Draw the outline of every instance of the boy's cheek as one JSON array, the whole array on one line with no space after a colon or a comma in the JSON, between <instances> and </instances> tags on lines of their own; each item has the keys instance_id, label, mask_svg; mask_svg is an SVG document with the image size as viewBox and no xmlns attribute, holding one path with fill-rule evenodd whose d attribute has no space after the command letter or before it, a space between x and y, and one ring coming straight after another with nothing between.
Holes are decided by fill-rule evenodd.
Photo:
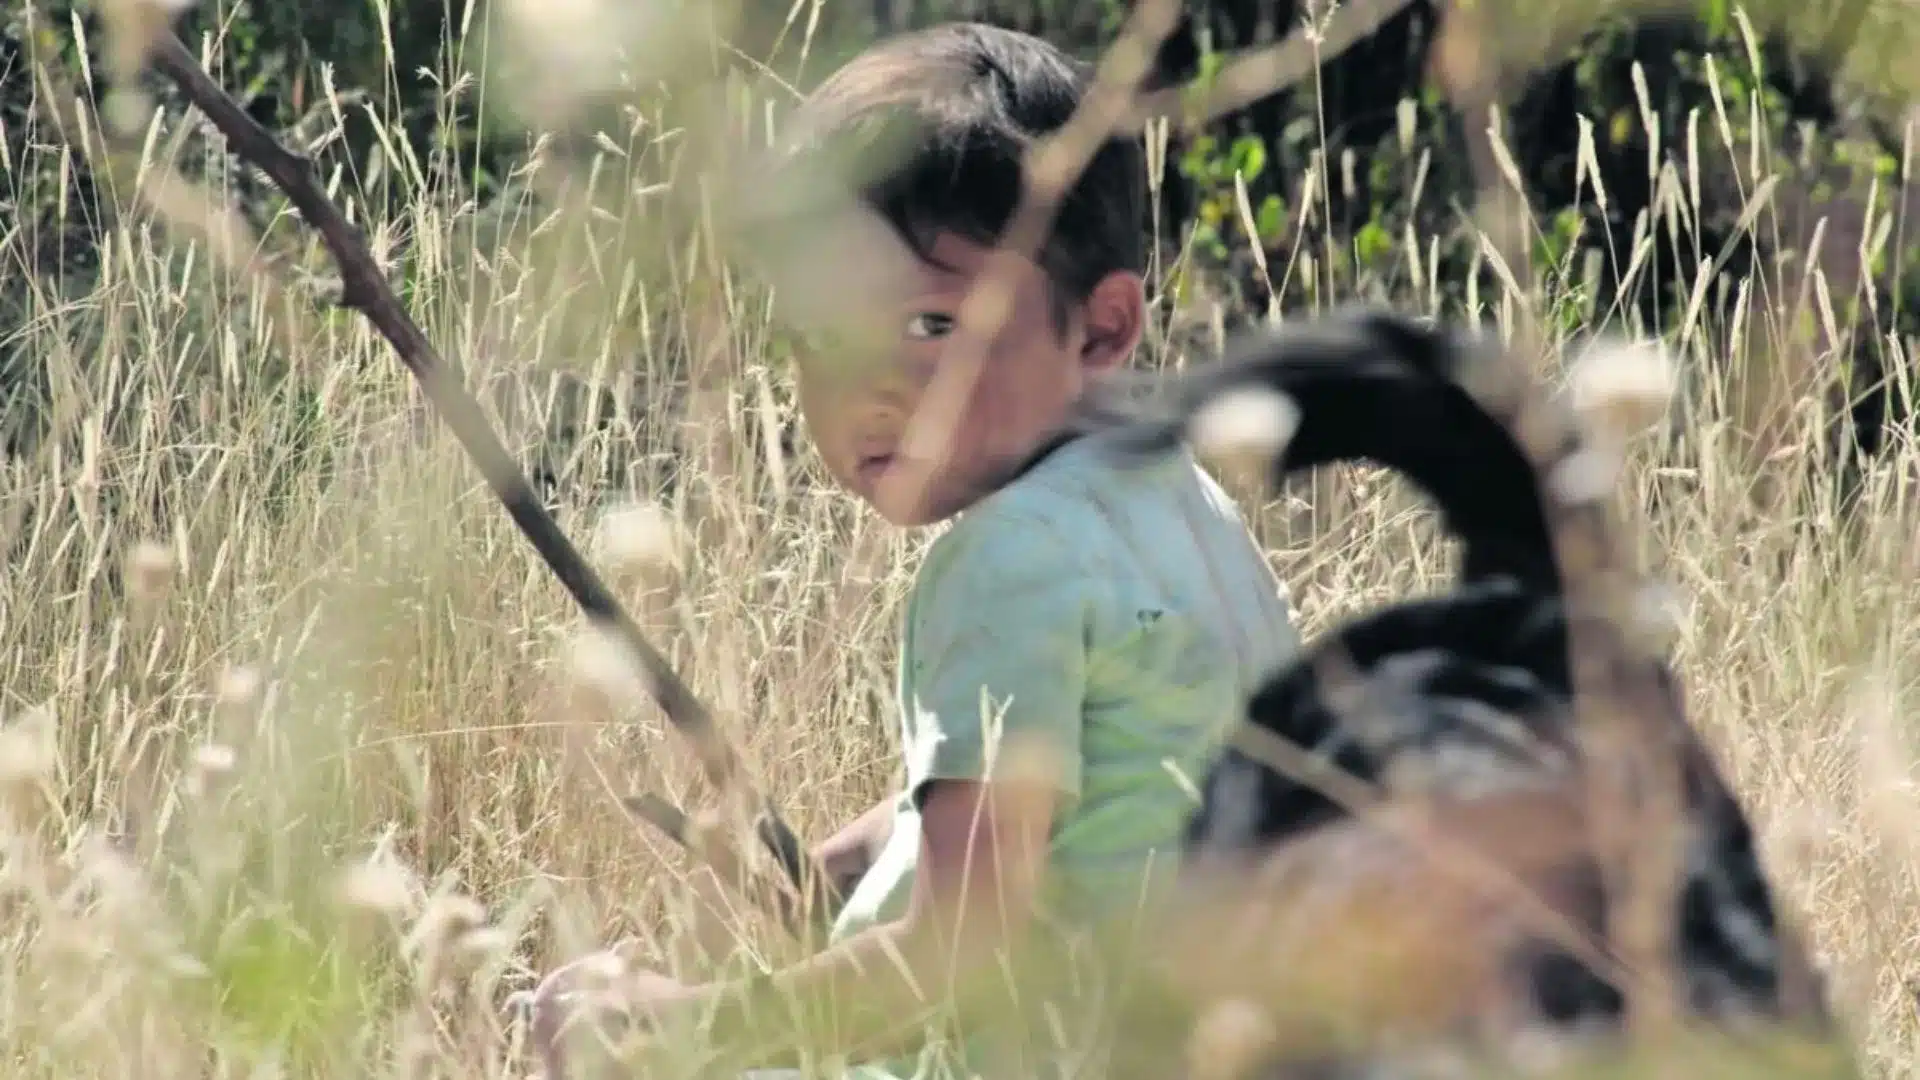
<instances>
[{"instance_id":1,"label":"boy's cheek","mask_svg":"<svg viewBox=\"0 0 1920 1080\"><path fill-rule=\"evenodd\" d=\"M799 411L803 429L824 464L837 480L845 482L843 458L837 438L842 438L847 428L843 415L822 405L817 400L810 405L803 401Z\"/></svg>"},{"instance_id":2,"label":"boy's cheek","mask_svg":"<svg viewBox=\"0 0 1920 1080\"><path fill-rule=\"evenodd\" d=\"M803 364L798 366L795 379L796 400L802 419L817 438L831 426L837 414L845 412L845 394L836 390L834 382L822 378L817 368Z\"/></svg>"}]
</instances>

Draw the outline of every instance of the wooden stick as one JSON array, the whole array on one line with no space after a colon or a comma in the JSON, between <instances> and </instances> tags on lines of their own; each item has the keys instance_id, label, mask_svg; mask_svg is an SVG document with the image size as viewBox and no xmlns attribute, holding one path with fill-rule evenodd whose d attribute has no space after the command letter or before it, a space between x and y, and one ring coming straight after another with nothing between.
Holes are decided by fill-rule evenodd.
<instances>
[{"instance_id":1,"label":"wooden stick","mask_svg":"<svg viewBox=\"0 0 1920 1080\"><path fill-rule=\"evenodd\" d=\"M174 32L160 33L150 61L219 129L239 156L262 170L321 236L342 276L339 305L361 313L387 341L421 386L524 535L589 618L621 642L644 673L652 696L675 728L691 743L713 788L745 783L738 755L715 726L709 712L645 638L620 603L561 530L491 428L478 403L462 383L458 369L446 361L402 305L360 233L332 203L314 177L310 160L292 151L256 122L208 75ZM801 907L819 920L840 906L830 881L768 801L749 789L747 793L756 811L755 829L803 900ZM790 909L777 912L798 933ZM669 829L676 842L685 837Z\"/></svg>"}]
</instances>

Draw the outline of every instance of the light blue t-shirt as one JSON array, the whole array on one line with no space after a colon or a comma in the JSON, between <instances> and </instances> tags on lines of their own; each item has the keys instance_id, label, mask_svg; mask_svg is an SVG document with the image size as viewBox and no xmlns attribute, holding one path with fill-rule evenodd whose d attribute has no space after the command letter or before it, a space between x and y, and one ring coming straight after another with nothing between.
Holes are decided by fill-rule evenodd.
<instances>
[{"instance_id":1,"label":"light blue t-shirt","mask_svg":"<svg viewBox=\"0 0 1920 1080\"><path fill-rule=\"evenodd\" d=\"M1179 841L1209 764L1255 683L1299 648L1283 592L1227 494L1184 451L1149 461L1115 461L1089 436L1064 445L1010 484L971 507L931 547L911 589L903 631L897 694L907 779L890 836L833 926L834 941L905 912L921 840L918 801L928 781L989 779L1012 767L1028 777L1041 766L1063 796L1050 840L1049 916L1070 924L1139 906L1174 868Z\"/></svg>"}]
</instances>

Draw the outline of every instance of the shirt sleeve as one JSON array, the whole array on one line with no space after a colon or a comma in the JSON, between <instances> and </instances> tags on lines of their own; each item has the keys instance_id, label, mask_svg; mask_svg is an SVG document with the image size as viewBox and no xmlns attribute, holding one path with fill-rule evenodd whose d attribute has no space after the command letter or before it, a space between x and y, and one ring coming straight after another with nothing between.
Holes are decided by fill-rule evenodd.
<instances>
[{"instance_id":1,"label":"shirt sleeve","mask_svg":"<svg viewBox=\"0 0 1920 1080\"><path fill-rule=\"evenodd\" d=\"M998 522L983 536L974 537L926 579L909 612L906 691L909 795L918 803L929 780L1019 780L1045 783L1071 798L1080 793L1082 754L1081 735L1095 584L1076 553L1057 532L1041 522Z\"/></svg>"}]
</instances>

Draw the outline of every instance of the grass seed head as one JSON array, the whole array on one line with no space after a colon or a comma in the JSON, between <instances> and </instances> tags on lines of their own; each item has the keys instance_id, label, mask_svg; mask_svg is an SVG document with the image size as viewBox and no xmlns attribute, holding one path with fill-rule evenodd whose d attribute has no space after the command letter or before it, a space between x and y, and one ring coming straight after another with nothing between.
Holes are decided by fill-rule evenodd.
<instances>
[{"instance_id":1,"label":"grass seed head","mask_svg":"<svg viewBox=\"0 0 1920 1080\"><path fill-rule=\"evenodd\" d=\"M622 982L630 972L630 968L624 957L617 951L610 949L591 954L579 962L578 973L578 983L582 989L593 991L612 989Z\"/></svg>"},{"instance_id":2,"label":"grass seed head","mask_svg":"<svg viewBox=\"0 0 1920 1080\"><path fill-rule=\"evenodd\" d=\"M38 781L50 778L57 766L57 732L52 708L42 705L24 711L0 724L0 781L32 780Z\"/></svg>"},{"instance_id":3,"label":"grass seed head","mask_svg":"<svg viewBox=\"0 0 1920 1080\"><path fill-rule=\"evenodd\" d=\"M264 696L264 680L258 669L247 665L229 665L221 671L214 684L214 694L216 705L223 710L236 711L249 711L258 707Z\"/></svg>"},{"instance_id":4,"label":"grass seed head","mask_svg":"<svg viewBox=\"0 0 1920 1080\"><path fill-rule=\"evenodd\" d=\"M612 572L620 574L656 574L672 568L676 562L676 537L673 518L662 506L652 502L637 502L614 507L601 515L596 533L596 550L601 560Z\"/></svg>"},{"instance_id":5,"label":"grass seed head","mask_svg":"<svg viewBox=\"0 0 1920 1080\"><path fill-rule=\"evenodd\" d=\"M453 893L436 896L427 904L415 926L414 941L422 948L437 943L443 944L457 937L484 927L487 920L486 908L480 902L465 894Z\"/></svg>"},{"instance_id":6,"label":"grass seed head","mask_svg":"<svg viewBox=\"0 0 1920 1080\"><path fill-rule=\"evenodd\" d=\"M1260 1058L1272 1048L1277 1032L1274 1022L1264 1009L1249 1001L1237 998L1214 1003L1201 1013L1188 1042L1189 1075L1198 1080L1232 1080L1256 1074Z\"/></svg>"},{"instance_id":7,"label":"grass seed head","mask_svg":"<svg viewBox=\"0 0 1920 1080\"><path fill-rule=\"evenodd\" d=\"M140 928L155 920L161 911L146 876L125 850L103 835L95 834L87 837L78 850L74 860L76 871L71 887L75 892L93 899L95 913L105 917L122 929Z\"/></svg>"},{"instance_id":8,"label":"grass seed head","mask_svg":"<svg viewBox=\"0 0 1920 1080\"><path fill-rule=\"evenodd\" d=\"M1920 827L1913 823L1920 818L1920 781L1915 780L1915 752L1906 734L1905 711L1896 678L1889 673L1877 672L1862 679L1852 690L1849 710L1856 722L1859 814L1862 820L1883 839L1892 865L1920 865Z\"/></svg>"},{"instance_id":9,"label":"grass seed head","mask_svg":"<svg viewBox=\"0 0 1920 1080\"><path fill-rule=\"evenodd\" d=\"M590 622L578 630L571 640L567 657L568 679L578 703L588 706L595 712L617 712L634 706L650 696L650 686L644 671L638 666L630 650L611 629Z\"/></svg>"},{"instance_id":10,"label":"grass seed head","mask_svg":"<svg viewBox=\"0 0 1920 1080\"><path fill-rule=\"evenodd\" d=\"M229 664L215 678L211 688L213 704L212 713L215 737L227 743L243 747L250 745L255 737L266 698L266 681L259 669L250 665Z\"/></svg>"},{"instance_id":11,"label":"grass seed head","mask_svg":"<svg viewBox=\"0 0 1920 1080\"><path fill-rule=\"evenodd\" d=\"M467 972L510 951L514 943L513 935L499 926L487 925L461 935L452 942L452 969L462 972Z\"/></svg>"},{"instance_id":12,"label":"grass seed head","mask_svg":"<svg viewBox=\"0 0 1920 1080\"><path fill-rule=\"evenodd\" d=\"M174 553L170 546L159 541L143 540L135 545L127 556L125 570L128 594L138 600L150 602L162 599L170 589L177 575L177 565Z\"/></svg>"},{"instance_id":13,"label":"grass seed head","mask_svg":"<svg viewBox=\"0 0 1920 1080\"><path fill-rule=\"evenodd\" d=\"M0 804L18 827L31 828L41 820L50 809L54 783L58 769L58 736L52 709L44 705L30 709L0 725Z\"/></svg>"},{"instance_id":14,"label":"grass seed head","mask_svg":"<svg viewBox=\"0 0 1920 1080\"><path fill-rule=\"evenodd\" d=\"M215 794L226 787L235 774L239 756L232 747L221 743L207 743L194 750L187 778L188 793L196 798L204 798Z\"/></svg>"},{"instance_id":15,"label":"grass seed head","mask_svg":"<svg viewBox=\"0 0 1920 1080\"><path fill-rule=\"evenodd\" d=\"M337 893L339 901L349 908L391 918L401 918L413 912L418 905L420 892L416 878L404 864L389 856L377 855L351 864L342 871L337 882Z\"/></svg>"},{"instance_id":16,"label":"grass seed head","mask_svg":"<svg viewBox=\"0 0 1920 1080\"><path fill-rule=\"evenodd\" d=\"M428 994L449 986L466 976L478 961L503 947L501 935L488 925L486 908L472 897L456 893L438 895L428 901L407 942L407 950L414 958L419 984Z\"/></svg>"}]
</instances>

